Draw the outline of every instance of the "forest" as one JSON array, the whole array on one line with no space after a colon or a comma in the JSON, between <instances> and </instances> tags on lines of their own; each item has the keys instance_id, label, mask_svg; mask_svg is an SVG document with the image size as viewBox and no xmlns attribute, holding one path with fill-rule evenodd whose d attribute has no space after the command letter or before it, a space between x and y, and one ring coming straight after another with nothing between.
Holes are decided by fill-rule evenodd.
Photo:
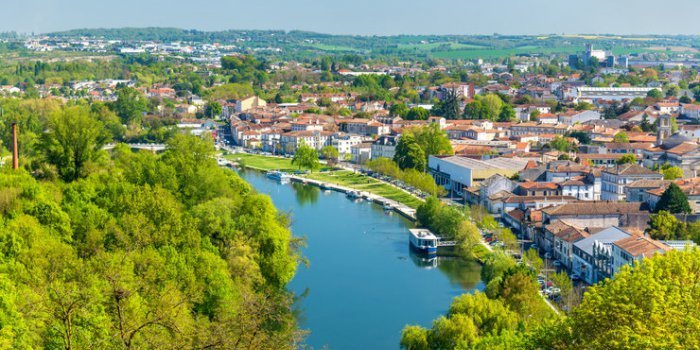
<instances>
[{"instance_id":1,"label":"forest","mask_svg":"<svg viewBox=\"0 0 700 350\"><path fill-rule=\"evenodd\" d=\"M299 258L298 241L290 234L288 217L275 209L268 197L257 193L234 172L217 166L212 141L191 136L177 135L171 138L165 153L133 152L123 144L107 152L101 148L111 137L89 106L52 106L46 114L23 114L23 148L20 169L14 170L7 164L0 171L0 348L99 349L184 348L293 349L303 336L297 329L292 305L293 297L284 288L294 275Z\"/></svg>"}]
</instances>

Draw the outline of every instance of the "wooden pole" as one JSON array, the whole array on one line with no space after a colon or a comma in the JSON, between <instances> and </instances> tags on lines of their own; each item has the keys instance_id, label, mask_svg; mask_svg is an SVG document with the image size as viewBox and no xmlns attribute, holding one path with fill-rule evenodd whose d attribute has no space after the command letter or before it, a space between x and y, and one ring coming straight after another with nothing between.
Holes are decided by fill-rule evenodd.
<instances>
[{"instance_id":1,"label":"wooden pole","mask_svg":"<svg viewBox=\"0 0 700 350\"><path fill-rule=\"evenodd\" d=\"M17 129L17 125L16 123L12 123L13 143L13 160L12 158L13 164L13 169L18 169L18 162L19 158L18 154L18 150Z\"/></svg>"}]
</instances>

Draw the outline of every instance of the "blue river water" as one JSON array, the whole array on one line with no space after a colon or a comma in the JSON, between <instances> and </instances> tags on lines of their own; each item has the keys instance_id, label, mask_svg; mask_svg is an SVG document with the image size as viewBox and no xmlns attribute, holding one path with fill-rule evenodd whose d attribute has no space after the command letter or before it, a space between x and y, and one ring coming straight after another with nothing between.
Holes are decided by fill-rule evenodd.
<instances>
[{"instance_id":1,"label":"blue river water","mask_svg":"<svg viewBox=\"0 0 700 350\"><path fill-rule=\"evenodd\" d=\"M289 288L298 296L302 296L298 302L300 327L310 331L306 341L306 348L321 349L398 349L402 328L409 323L429 327L433 320L446 312L453 297L484 287L480 279L480 266L476 263L443 257L435 262L426 262L410 252L407 237L411 222L397 214L386 214L381 206L372 203L351 201L342 193L322 191L315 187L299 184L281 184L260 173L248 171L241 174L258 191L269 195L278 209L290 213L292 220L291 228L295 236L305 237L306 245L302 253L309 262L308 266L300 266Z\"/></svg>"}]
</instances>

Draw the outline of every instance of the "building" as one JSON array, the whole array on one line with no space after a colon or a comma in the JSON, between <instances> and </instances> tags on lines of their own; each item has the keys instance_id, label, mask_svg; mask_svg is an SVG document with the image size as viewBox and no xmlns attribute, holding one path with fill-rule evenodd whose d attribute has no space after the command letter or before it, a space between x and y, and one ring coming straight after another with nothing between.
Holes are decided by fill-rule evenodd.
<instances>
[{"instance_id":1,"label":"building","mask_svg":"<svg viewBox=\"0 0 700 350\"><path fill-rule=\"evenodd\" d=\"M361 143L350 147L351 151L352 161L357 164L364 164L371 159L371 143Z\"/></svg>"},{"instance_id":2,"label":"building","mask_svg":"<svg viewBox=\"0 0 700 350\"><path fill-rule=\"evenodd\" d=\"M627 185L639 180L662 180L664 176L659 173L635 164L623 164L603 170L601 174L601 185L602 183L601 196L601 200L618 201L625 200L625 189Z\"/></svg>"},{"instance_id":3,"label":"building","mask_svg":"<svg viewBox=\"0 0 700 350\"><path fill-rule=\"evenodd\" d=\"M586 202L574 202L555 207L545 208L542 211L542 221L545 226L556 220L565 220L569 223L583 228L592 227L608 227L612 226L637 227L646 227L650 214L648 207L645 203L634 202L628 203L624 202L594 201Z\"/></svg>"},{"instance_id":4,"label":"building","mask_svg":"<svg viewBox=\"0 0 700 350\"><path fill-rule=\"evenodd\" d=\"M280 138L280 143L281 149L284 153L291 154L295 153L297 148L303 144L320 151L323 147L331 145L331 138L332 132L320 131L295 131L282 134Z\"/></svg>"},{"instance_id":5,"label":"building","mask_svg":"<svg viewBox=\"0 0 700 350\"><path fill-rule=\"evenodd\" d=\"M371 147L372 149L372 159L380 158L384 158L393 159L395 154L396 147L399 138L396 136L389 136L385 135L380 137L373 142Z\"/></svg>"},{"instance_id":6,"label":"building","mask_svg":"<svg viewBox=\"0 0 700 350\"><path fill-rule=\"evenodd\" d=\"M251 109L261 107L265 107L267 104L265 100L261 99L257 96L250 96L236 101L236 112L240 113Z\"/></svg>"},{"instance_id":7,"label":"building","mask_svg":"<svg viewBox=\"0 0 700 350\"><path fill-rule=\"evenodd\" d=\"M352 154L352 147L361 143L365 141L363 137L359 135L338 133L333 136L331 141L331 145L337 149L341 160L346 156Z\"/></svg>"},{"instance_id":8,"label":"building","mask_svg":"<svg viewBox=\"0 0 700 350\"><path fill-rule=\"evenodd\" d=\"M608 254L599 254L600 247L610 247L612 243L621 239L630 237L632 235L617 227L612 226L578 241L573 244L573 257L572 274L578 275L582 280L591 285L596 283L605 278L611 276L611 270L610 259L607 258Z\"/></svg>"},{"instance_id":9,"label":"building","mask_svg":"<svg viewBox=\"0 0 700 350\"><path fill-rule=\"evenodd\" d=\"M475 182L484 180L496 174L498 174L508 177L512 176L524 168L528 161L520 158L496 158L485 160L479 160L457 156L451 156L439 157L430 155L428 162L428 168L429 172L435 179L436 183L455 193L460 196L464 196L464 189L472 186Z\"/></svg>"},{"instance_id":10,"label":"building","mask_svg":"<svg viewBox=\"0 0 700 350\"><path fill-rule=\"evenodd\" d=\"M644 258L650 257L656 254L663 254L672 248L660 242L644 236L632 236L630 237L621 239L612 243L610 252L612 257L611 261L612 271L613 274L617 273L624 265L633 265L635 261L640 261Z\"/></svg>"},{"instance_id":11,"label":"building","mask_svg":"<svg viewBox=\"0 0 700 350\"><path fill-rule=\"evenodd\" d=\"M649 91L659 88L649 87L600 87L582 86L575 88L575 94L574 101L579 102L583 101L592 102L599 100L614 101L631 100L638 97L645 98Z\"/></svg>"}]
</instances>

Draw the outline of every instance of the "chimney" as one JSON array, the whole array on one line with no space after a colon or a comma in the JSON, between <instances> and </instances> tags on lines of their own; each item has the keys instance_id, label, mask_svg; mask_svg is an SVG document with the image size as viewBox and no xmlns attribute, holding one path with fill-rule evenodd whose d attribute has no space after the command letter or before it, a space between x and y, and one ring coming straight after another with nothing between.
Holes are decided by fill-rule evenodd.
<instances>
[{"instance_id":1,"label":"chimney","mask_svg":"<svg viewBox=\"0 0 700 350\"><path fill-rule=\"evenodd\" d=\"M13 169L18 169L18 151L17 130L17 125L16 123L12 123L12 127L13 147L13 159L12 157L13 165Z\"/></svg>"}]
</instances>

